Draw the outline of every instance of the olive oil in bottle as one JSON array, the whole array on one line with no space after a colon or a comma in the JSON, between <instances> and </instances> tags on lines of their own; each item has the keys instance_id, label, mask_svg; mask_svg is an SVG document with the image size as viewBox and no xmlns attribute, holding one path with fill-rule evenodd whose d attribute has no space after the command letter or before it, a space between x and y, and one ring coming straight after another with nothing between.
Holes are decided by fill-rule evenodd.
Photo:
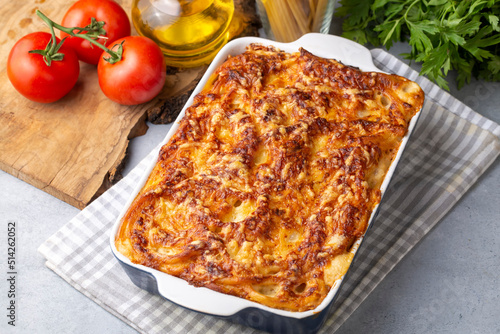
<instances>
[{"instance_id":1,"label":"olive oil in bottle","mask_svg":"<svg viewBox=\"0 0 500 334\"><path fill-rule=\"evenodd\" d=\"M234 5L233 0L134 0L132 7L132 20L135 28L139 34L153 39L160 47L164 53L167 65L181 67L193 67L209 63L222 46L226 43L229 37L228 28L234 13Z\"/></svg>"}]
</instances>

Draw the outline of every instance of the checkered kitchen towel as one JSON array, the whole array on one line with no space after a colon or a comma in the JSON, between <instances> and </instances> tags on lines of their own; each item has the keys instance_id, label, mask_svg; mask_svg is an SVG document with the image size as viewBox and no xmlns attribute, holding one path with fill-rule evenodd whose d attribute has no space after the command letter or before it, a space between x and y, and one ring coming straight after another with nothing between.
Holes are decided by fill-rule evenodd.
<instances>
[{"instance_id":1,"label":"checkered kitchen towel","mask_svg":"<svg viewBox=\"0 0 500 334\"><path fill-rule=\"evenodd\" d=\"M372 50L375 65L385 71L399 74L419 83L426 93L426 102L417 127L395 174L373 227L368 234L346 279L331 314L321 332L333 333L343 323L391 270L449 210L498 156L500 152L500 126L479 115L426 79L393 56L382 50ZM82 211L60 230L40 246L39 250L47 260L46 265L88 297L141 333L254 333L253 329L184 309L134 286L111 254L108 242L109 230L150 159L156 159L156 152L152 152L128 175Z\"/></svg>"}]
</instances>

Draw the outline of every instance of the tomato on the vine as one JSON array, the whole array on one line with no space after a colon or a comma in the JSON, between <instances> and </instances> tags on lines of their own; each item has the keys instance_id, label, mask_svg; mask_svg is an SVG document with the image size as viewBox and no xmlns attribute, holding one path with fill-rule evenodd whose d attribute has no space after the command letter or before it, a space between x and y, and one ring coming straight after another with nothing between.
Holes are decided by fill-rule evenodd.
<instances>
[{"instance_id":1,"label":"tomato on the vine","mask_svg":"<svg viewBox=\"0 0 500 334\"><path fill-rule=\"evenodd\" d=\"M99 21L105 21L104 29L106 32L105 38L99 38L97 41L101 44L111 46L115 40L131 35L131 28L129 19L125 11L119 4L112 0L80 0L75 3L69 8L64 17L61 24L66 27L85 27L89 25L92 17ZM66 32L61 32L61 38L68 37L65 42L75 50L79 59L87 63L96 65L99 61L99 59L103 52L100 48L92 45L87 41L77 37L70 37Z\"/></svg>"},{"instance_id":2,"label":"tomato on the vine","mask_svg":"<svg viewBox=\"0 0 500 334\"><path fill-rule=\"evenodd\" d=\"M129 36L115 41L115 45L123 45L122 59L114 63L107 62L104 58L112 57L105 51L98 64L98 78L101 89L107 97L116 102L125 105L131 105L140 104L149 101L159 94L163 87L166 79L166 67L163 53L157 44L149 38L140 36ZM116 51L116 47L112 46L112 51Z\"/></svg>"},{"instance_id":3,"label":"tomato on the vine","mask_svg":"<svg viewBox=\"0 0 500 334\"><path fill-rule=\"evenodd\" d=\"M62 60L55 60L51 61L50 66L47 65L42 54L28 52L34 50L45 50L53 35L45 32L36 32L27 35L20 39L14 46L10 52L7 62L7 72L9 79L13 85L22 95L31 100L37 102L48 103L56 101L66 95L73 87L77 81L79 73L79 62L75 52L64 44L61 47L57 52L64 55ZM60 43L59 38L56 43Z\"/></svg>"}]
</instances>

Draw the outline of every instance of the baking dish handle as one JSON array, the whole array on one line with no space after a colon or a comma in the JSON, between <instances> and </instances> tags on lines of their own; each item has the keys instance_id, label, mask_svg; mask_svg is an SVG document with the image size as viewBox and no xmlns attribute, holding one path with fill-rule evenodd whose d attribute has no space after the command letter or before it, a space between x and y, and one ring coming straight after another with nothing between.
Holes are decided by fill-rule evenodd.
<instances>
[{"instance_id":1,"label":"baking dish handle","mask_svg":"<svg viewBox=\"0 0 500 334\"><path fill-rule=\"evenodd\" d=\"M219 293L204 287L196 287L187 283L185 280L159 272L152 274L156 277L158 294L176 304L201 313L214 314L225 317L231 316L248 306L244 300L233 296Z\"/></svg>"},{"instance_id":2,"label":"baking dish handle","mask_svg":"<svg viewBox=\"0 0 500 334\"><path fill-rule=\"evenodd\" d=\"M355 65L364 71L381 71L373 63L372 56L369 50L365 47L355 42L339 36L316 33L310 33L303 36L290 44L307 49L315 50L314 54L321 57L339 60L346 65L357 64Z\"/></svg>"}]
</instances>

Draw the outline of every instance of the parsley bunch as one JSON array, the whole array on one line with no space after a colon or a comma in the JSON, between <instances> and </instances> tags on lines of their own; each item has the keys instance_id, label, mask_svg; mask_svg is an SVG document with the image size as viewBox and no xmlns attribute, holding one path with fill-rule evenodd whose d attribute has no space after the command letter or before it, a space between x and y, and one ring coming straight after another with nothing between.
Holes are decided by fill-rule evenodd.
<instances>
[{"instance_id":1,"label":"parsley bunch","mask_svg":"<svg viewBox=\"0 0 500 334\"><path fill-rule=\"evenodd\" d=\"M345 17L343 24L343 36L363 44L368 42L376 46L383 45L389 49L394 42L408 40L411 47L411 52L403 55L408 59L423 63L420 75L426 75L441 87L449 90L446 77L450 69L458 70L457 83L459 89L473 76L490 81L500 81L500 0L464 0L460 1L448 0L340 0L342 6L337 10L336 15Z\"/></svg>"}]
</instances>

